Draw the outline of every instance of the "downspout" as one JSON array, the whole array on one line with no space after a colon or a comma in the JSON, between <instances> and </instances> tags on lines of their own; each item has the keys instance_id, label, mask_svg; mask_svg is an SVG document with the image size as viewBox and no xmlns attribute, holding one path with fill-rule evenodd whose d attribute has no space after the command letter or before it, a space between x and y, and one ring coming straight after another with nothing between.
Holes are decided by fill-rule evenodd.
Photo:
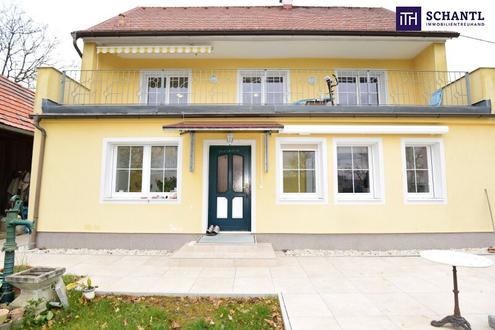
<instances>
[{"instance_id":1,"label":"downspout","mask_svg":"<svg viewBox=\"0 0 495 330\"><path fill-rule=\"evenodd\" d=\"M30 236L28 248L32 249L36 248L37 244L37 227L39 215L39 207L41 186L44 160L45 146L47 134L45 129L39 125L41 119L37 116L35 116L33 122L34 127L40 131L41 135L40 147L39 152L37 173L36 180L36 186L34 199L33 212L33 223L32 232Z\"/></svg>"},{"instance_id":2,"label":"downspout","mask_svg":"<svg viewBox=\"0 0 495 330\"><path fill-rule=\"evenodd\" d=\"M77 41L79 37L78 37L76 32L72 32L74 33L71 33L73 40L73 45L75 49L81 58L82 58L83 54L79 48L77 44Z\"/></svg>"}]
</instances>

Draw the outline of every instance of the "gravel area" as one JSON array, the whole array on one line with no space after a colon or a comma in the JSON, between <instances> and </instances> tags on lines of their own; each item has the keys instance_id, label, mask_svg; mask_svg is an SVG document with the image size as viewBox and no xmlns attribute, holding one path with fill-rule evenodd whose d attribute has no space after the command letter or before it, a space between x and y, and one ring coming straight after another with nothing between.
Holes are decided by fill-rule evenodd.
<instances>
[{"instance_id":1,"label":"gravel area","mask_svg":"<svg viewBox=\"0 0 495 330\"><path fill-rule=\"evenodd\" d=\"M417 249L409 250L392 250L378 251L340 250L323 250L301 249L295 249L293 250L285 250L283 251L286 256L304 257L307 256L352 256L368 256L372 257L377 256L418 256L421 250ZM476 254L489 254L487 248L466 248L464 249L451 249L451 250L471 253Z\"/></svg>"},{"instance_id":2,"label":"gravel area","mask_svg":"<svg viewBox=\"0 0 495 330\"><path fill-rule=\"evenodd\" d=\"M25 254L53 254L76 255L105 255L128 256L170 256L173 252L166 250L144 250L112 249L89 249L85 248L77 249L36 249L28 250L27 247L20 247L18 251L22 251Z\"/></svg>"}]
</instances>

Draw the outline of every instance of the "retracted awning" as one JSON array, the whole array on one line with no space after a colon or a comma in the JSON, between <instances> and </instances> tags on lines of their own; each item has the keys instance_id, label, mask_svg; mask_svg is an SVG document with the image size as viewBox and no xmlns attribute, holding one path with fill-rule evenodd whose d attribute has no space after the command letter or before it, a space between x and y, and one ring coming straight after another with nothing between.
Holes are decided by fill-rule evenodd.
<instances>
[{"instance_id":1,"label":"retracted awning","mask_svg":"<svg viewBox=\"0 0 495 330\"><path fill-rule=\"evenodd\" d=\"M270 131L274 131L278 132L284 128L284 125L276 122L179 122L179 123L168 125L164 125L163 128L165 130L178 130L182 132L214 131L228 132L233 131L259 131L263 132Z\"/></svg>"},{"instance_id":2,"label":"retracted awning","mask_svg":"<svg viewBox=\"0 0 495 330\"><path fill-rule=\"evenodd\" d=\"M212 51L212 47L208 45L195 45L197 46L189 45L157 45L135 46L118 46L97 46L97 53L101 53L104 54L108 53L113 54L210 54Z\"/></svg>"}]
</instances>

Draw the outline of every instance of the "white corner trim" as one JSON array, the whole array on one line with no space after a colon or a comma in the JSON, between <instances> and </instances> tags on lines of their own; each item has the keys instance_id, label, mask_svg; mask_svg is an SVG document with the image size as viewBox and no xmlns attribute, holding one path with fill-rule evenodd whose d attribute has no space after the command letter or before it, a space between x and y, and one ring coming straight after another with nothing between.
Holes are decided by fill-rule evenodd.
<instances>
[{"instance_id":1,"label":"white corner trim","mask_svg":"<svg viewBox=\"0 0 495 330\"><path fill-rule=\"evenodd\" d=\"M282 134L447 134L449 130L449 126L423 125L285 125L283 130L279 132Z\"/></svg>"}]
</instances>

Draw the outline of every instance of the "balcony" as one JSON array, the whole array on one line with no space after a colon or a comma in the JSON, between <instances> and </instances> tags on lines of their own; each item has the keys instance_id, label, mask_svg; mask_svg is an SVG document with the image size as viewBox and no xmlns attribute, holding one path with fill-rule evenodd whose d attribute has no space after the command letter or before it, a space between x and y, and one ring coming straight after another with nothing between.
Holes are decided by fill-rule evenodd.
<instances>
[{"instance_id":1,"label":"balcony","mask_svg":"<svg viewBox=\"0 0 495 330\"><path fill-rule=\"evenodd\" d=\"M466 72L454 71L426 71L323 69L176 69L144 70L96 70L90 71L70 70L58 73L57 90L51 98L51 110L43 112L54 112L62 109L85 111L102 109L106 112L144 113L149 112L174 113L187 113L195 109L242 113L255 109L261 114L272 112L324 113L329 112L360 113L395 112L444 113L491 113L490 104L472 93L473 85L477 88L477 79Z\"/></svg>"},{"instance_id":2,"label":"balcony","mask_svg":"<svg viewBox=\"0 0 495 330\"><path fill-rule=\"evenodd\" d=\"M276 70L194 69L190 70L165 69L167 70L133 70L65 71L61 78L61 104L85 105L134 104L146 105L228 104L257 105L304 104L309 105L322 104L331 105L331 99L327 80L330 79L334 105L467 105L471 104L469 75L465 72L447 71L346 70L304 69Z\"/></svg>"}]
</instances>

